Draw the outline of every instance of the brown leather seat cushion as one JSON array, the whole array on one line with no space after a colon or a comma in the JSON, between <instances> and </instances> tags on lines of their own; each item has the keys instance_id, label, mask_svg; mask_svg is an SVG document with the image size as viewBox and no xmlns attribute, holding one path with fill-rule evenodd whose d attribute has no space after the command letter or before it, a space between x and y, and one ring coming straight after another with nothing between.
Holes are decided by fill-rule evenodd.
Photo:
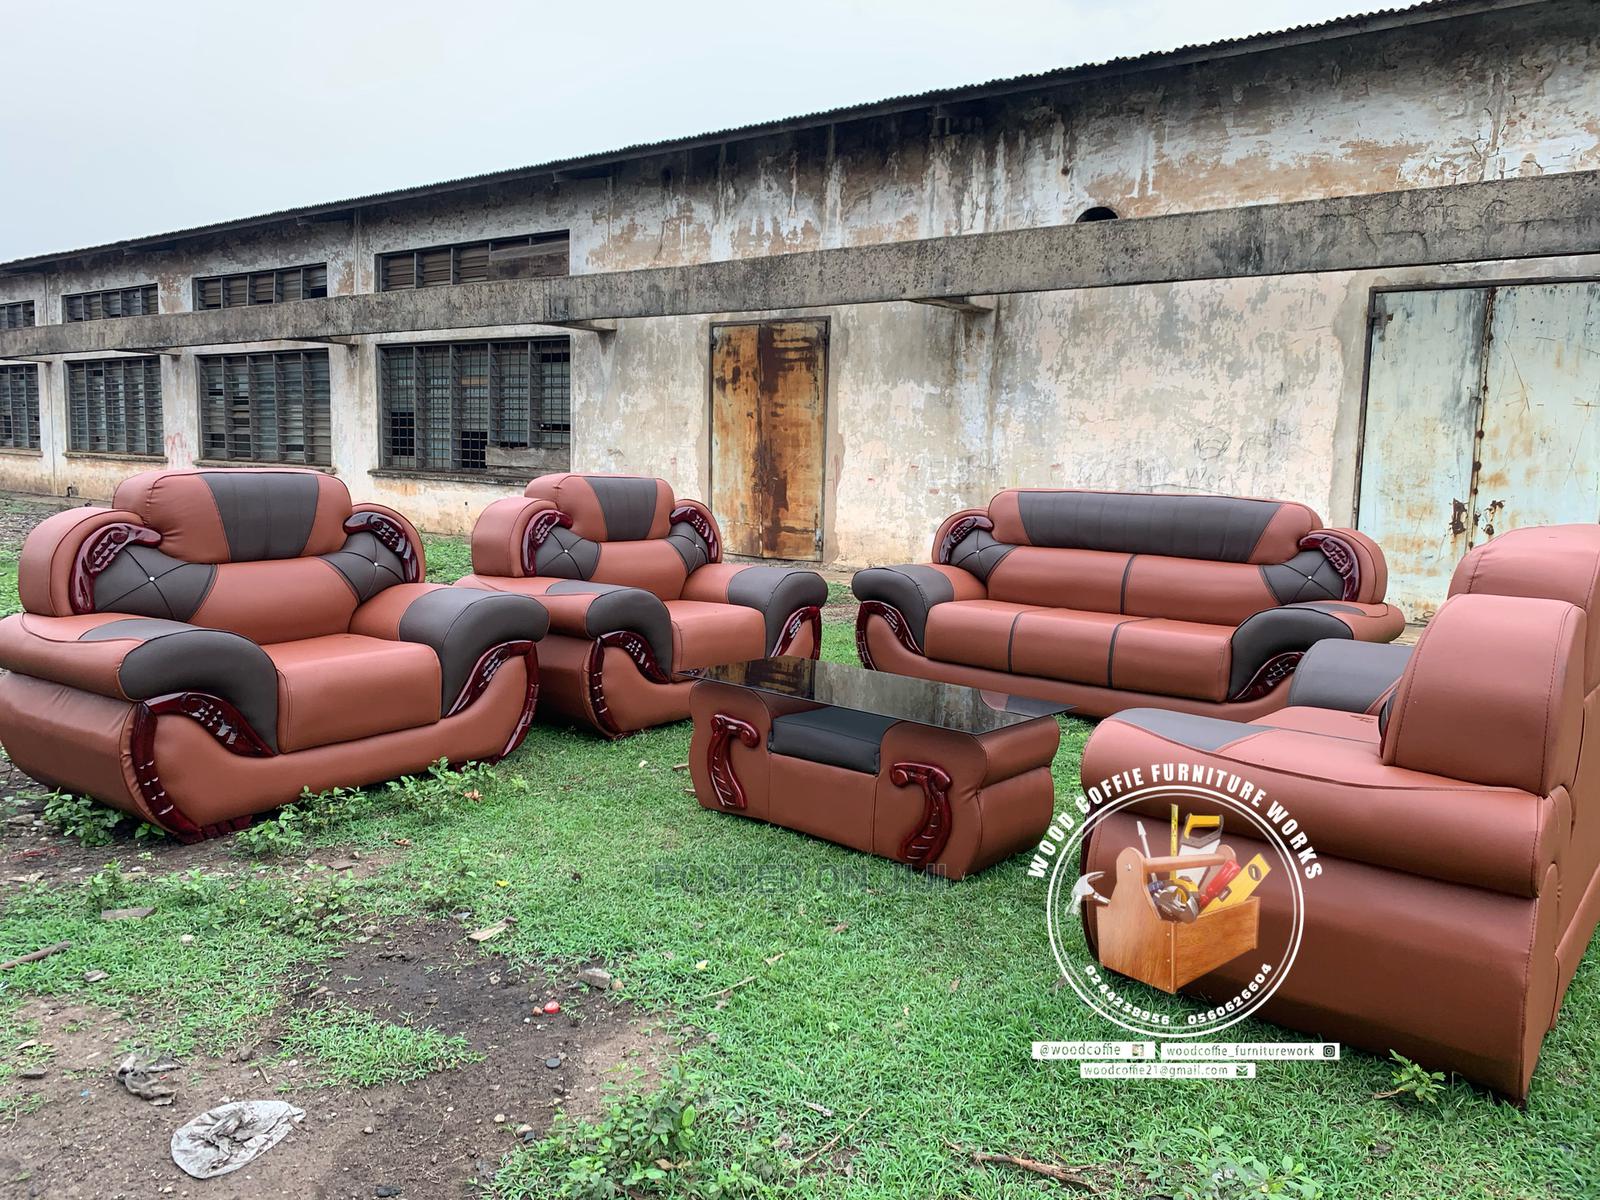
<instances>
[{"instance_id":1,"label":"brown leather seat cushion","mask_svg":"<svg viewBox=\"0 0 1600 1200\"><path fill-rule=\"evenodd\" d=\"M1289 706L1258 719L1258 723L1270 725L1275 728L1315 734L1366 743L1375 747L1381 743L1382 731L1378 715L1357 713L1306 706Z\"/></svg>"},{"instance_id":2,"label":"brown leather seat cushion","mask_svg":"<svg viewBox=\"0 0 1600 1200\"><path fill-rule=\"evenodd\" d=\"M1112 663L1112 686L1120 689L1215 701L1228 699L1234 626L1156 618L1133 621L1118 628Z\"/></svg>"},{"instance_id":3,"label":"brown leather seat cushion","mask_svg":"<svg viewBox=\"0 0 1600 1200\"><path fill-rule=\"evenodd\" d=\"M438 655L427 645L340 634L262 646L277 668L279 683L278 741L281 752L302 750L434 723L440 718L441 675Z\"/></svg>"},{"instance_id":4,"label":"brown leather seat cushion","mask_svg":"<svg viewBox=\"0 0 1600 1200\"><path fill-rule=\"evenodd\" d=\"M761 658L766 655L766 621L761 611L738 605L698 601L668 600L666 605L672 626L674 670L704 667Z\"/></svg>"},{"instance_id":5,"label":"brown leather seat cushion","mask_svg":"<svg viewBox=\"0 0 1600 1200\"><path fill-rule=\"evenodd\" d=\"M1047 611L1033 606L985 599L958 601L935 605L928 614L923 649L929 658L1004 671L1014 670L1011 658L1016 623L1023 614Z\"/></svg>"},{"instance_id":6,"label":"brown leather seat cushion","mask_svg":"<svg viewBox=\"0 0 1600 1200\"><path fill-rule=\"evenodd\" d=\"M1082 768L1086 784L1135 765L1172 762L1201 763L1242 776L1267 794L1259 809L1270 819L1280 806L1315 837L1315 850L1324 855L1524 897L1537 895L1546 867L1558 858L1570 835L1571 808L1563 790L1554 799L1507 787L1491 787L1384 764L1374 740L1277 728L1279 713L1244 723L1154 709L1129 709L1100 723L1086 748ZM1154 806L1164 814L1166 801Z\"/></svg>"},{"instance_id":7,"label":"brown leather seat cushion","mask_svg":"<svg viewBox=\"0 0 1600 1200\"><path fill-rule=\"evenodd\" d=\"M990 600L966 600L934 605L927 617L924 651L930 659L1066 681L1216 701L1227 699L1233 627L1093 611L1029 606Z\"/></svg>"},{"instance_id":8,"label":"brown leather seat cushion","mask_svg":"<svg viewBox=\"0 0 1600 1200\"><path fill-rule=\"evenodd\" d=\"M1011 652L1012 669L1025 674L1109 687L1113 652L1120 628L1138 618L1113 613L1069 609L1042 608L1023 613L1017 620Z\"/></svg>"}]
</instances>

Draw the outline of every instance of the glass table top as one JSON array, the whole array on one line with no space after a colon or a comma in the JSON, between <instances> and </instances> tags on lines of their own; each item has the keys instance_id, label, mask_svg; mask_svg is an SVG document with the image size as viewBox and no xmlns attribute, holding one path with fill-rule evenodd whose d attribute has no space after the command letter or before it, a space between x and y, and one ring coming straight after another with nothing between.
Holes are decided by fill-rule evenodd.
<instances>
[{"instance_id":1,"label":"glass table top","mask_svg":"<svg viewBox=\"0 0 1600 1200\"><path fill-rule=\"evenodd\" d=\"M698 678L741 688L971 734L991 732L1037 719L1070 711L1074 706L799 657L775 657L713 667L697 672Z\"/></svg>"}]
</instances>

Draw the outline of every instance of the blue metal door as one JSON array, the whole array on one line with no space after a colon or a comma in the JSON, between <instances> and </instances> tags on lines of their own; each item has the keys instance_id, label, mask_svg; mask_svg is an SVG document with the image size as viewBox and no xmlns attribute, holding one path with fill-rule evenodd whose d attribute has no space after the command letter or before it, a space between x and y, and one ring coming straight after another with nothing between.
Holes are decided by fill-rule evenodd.
<instances>
[{"instance_id":1,"label":"blue metal door","mask_svg":"<svg viewBox=\"0 0 1600 1200\"><path fill-rule=\"evenodd\" d=\"M1468 549L1509 528L1600 519L1600 282L1558 283L1380 293L1373 299L1357 525L1381 544L1390 568L1390 596L1414 620L1426 620L1443 600L1452 570Z\"/></svg>"}]
</instances>

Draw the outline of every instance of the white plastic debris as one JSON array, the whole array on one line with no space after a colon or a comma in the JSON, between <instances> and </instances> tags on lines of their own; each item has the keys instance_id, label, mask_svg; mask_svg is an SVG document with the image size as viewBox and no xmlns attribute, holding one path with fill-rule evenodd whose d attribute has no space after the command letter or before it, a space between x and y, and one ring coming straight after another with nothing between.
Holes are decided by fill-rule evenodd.
<instances>
[{"instance_id":1,"label":"white plastic debris","mask_svg":"<svg viewBox=\"0 0 1600 1200\"><path fill-rule=\"evenodd\" d=\"M242 1167L281 1141L305 1115L304 1111L283 1101L271 1100L252 1100L228 1103L206 1111L175 1131L171 1141L171 1155L176 1164L192 1177L205 1179L229 1173Z\"/></svg>"}]
</instances>

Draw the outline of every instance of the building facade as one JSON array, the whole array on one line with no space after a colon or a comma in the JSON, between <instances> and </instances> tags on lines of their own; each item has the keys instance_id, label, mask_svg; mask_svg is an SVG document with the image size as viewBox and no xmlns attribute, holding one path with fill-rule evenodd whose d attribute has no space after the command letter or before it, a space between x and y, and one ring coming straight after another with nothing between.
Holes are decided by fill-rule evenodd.
<instances>
[{"instance_id":1,"label":"building facade","mask_svg":"<svg viewBox=\"0 0 1600 1200\"><path fill-rule=\"evenodd\" d=\"M1556 504L1527 461L1530 448L1600 438L1586 423L1600 390L1599 253L1560 258L1115 287L982 298L965 309L901 302L814 310L627 319L601 331L545 326L409 331L321 344L272 342L110 355L89 352L0 365L0 489L104 499L123 476L152 464L301 462L337 471L358 498L393 504L436 531L465 531L483 506L547 469L657 474L726 515L731 550L847 566L920 557L941 516L1015 485L1209 491L1304 500L1332 523L1356 522L1391 549L1400 599L1422 612L1444 593L1439 573L1487 529L1549 518L1600 520L1600 451L1588 454ZM1458 3L912 99L119 245L0 264L0 327L56 323L568 273L611 272L1114 218L1123 219L1600 168L1600 23L1591 0ZM1543 415L1512 411L1533 377Z\"/></svg>"}]
</instances>

